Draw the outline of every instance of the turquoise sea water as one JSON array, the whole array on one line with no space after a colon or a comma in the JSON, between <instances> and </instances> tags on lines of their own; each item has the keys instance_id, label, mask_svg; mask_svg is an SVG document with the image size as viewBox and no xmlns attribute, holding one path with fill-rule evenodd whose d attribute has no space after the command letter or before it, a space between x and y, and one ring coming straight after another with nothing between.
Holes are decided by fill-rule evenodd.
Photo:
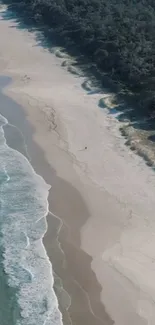
<instances>
[{"instance_id":1,"label":"turquoise sea water","mask_svg":"<svg viewBox=\"0 0 155 325\"><path fill-rule=\"evenodd\" d=\"M52 267L42 243L42 239L47 227L46 220L46 216L48 212L48 197L49 185L45 183L42 177L36 174L31 165L25 156L7 145L3 127L7 124L7 120L0 114L0 324L5 325L58 325L62 324L62 318L58 307L58 303L53 288L53 280Z\"/></svg>"}]
</instances>

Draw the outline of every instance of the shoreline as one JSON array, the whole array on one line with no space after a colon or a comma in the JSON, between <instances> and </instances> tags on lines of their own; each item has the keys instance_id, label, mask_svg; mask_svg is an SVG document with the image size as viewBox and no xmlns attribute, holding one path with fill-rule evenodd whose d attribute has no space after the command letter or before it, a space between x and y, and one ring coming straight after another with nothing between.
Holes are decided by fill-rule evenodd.
<instances>
[{"instance_id":1,"label":"shoreline","mask_svg":"<svg viewBox=\"0 0 155 325\"><path fill-rule=\"evenodd\" d=\"M70 243L67 243L68 234L61 230L62 234L59 233L60 223L62 223L61 227L65 228L63 224L63 220L54 213L62 213L62 202L59 210L59 200L65 201L62 197L67 190L67 195L80 206L82 204L77 202L82 198L77 199L78 191L73 188L71 184L65 182L57 176L54 176L52 171L39 147L32 140L34 130L27 120L25 123L25 114L23 108L15 102L10 99L4 95L5 97L6 103L0 113L4 114L17 129L14 130L15 133L21 131L26 141L28 153L32 160L30 162L37 174L41 175L47 183L52 184L48 199L49 205L49 212L46 218L48 226L47 232L44 236L43 241L47 254L51 262L54 273L55 283L54 287L59 302L59 306L64 318L64 325L73 324L69 317L73 318L74 323L78 325L82 324L86 321L93 325L95 321L95 325L112 324L108 319L108 317L104 311L104 307L100 301L100 293L101 289L91 268L90 258L83 252L80 253L80 247L75 249L74 244ZM73 276L69 268L68 263L71 267L72 260L74 264L74 251L71 250L75 250L77 264L78 259L81 266L85 269L86 268L88 273L84 273L85 275L81 284L77 273L74 268ZM9 125L5 129L5 133L8 145L13 148L14 138L19 140L21 135L15 136L12 130L8 131ZM93 294L96 292L94 301L84 289L84 283L87 277L91 283L93 282L94 289ZM68 299L70 298L65 295L73 295L71 306L67 312L66 309L63 305L64 303L64 297ZM67 265L64 267L66 263L66 257L62 256L65 252L69 251L69 255L67 257ZM13 107L13 122L11 116L9 107ZM70 211L67 215L67 207L64 206L66 210L66 216L71 217ZM52 194L52 188L55 188L54 198ZM38 158L41 158L41 163L37 164ZM63 286L62 291L60 293L61 281ZM23 155L24 153L21 149L21 144L19 150ZM97 309L98 315L95 315L95 309ZM63 245L64 251L59 245ZM68 210L73 210L74 206ZM82 253L84 255L81 262ZM87 215L85 211L83 215ZM107 321L105 324L103 320ZM56 188L58 185L58 191ZM78 233L77 228L76 231Z\"/></svg>"},{"instance_id":2,"label":"shoreline","mask_svg":"<svg viewBox=\"0 0 155 325\"><path fill-rule=\"evenodd\" d=\"M14 106L8 113L14 124L18 121L21 129L28 142L28 148L35 159L35 170L42 175L46 182L52 176L51 204L53 213L59 216L64 222L65 226L59 237L67 258L68 267L65 273L57 252L55 256L58 260L60 271L66 278L65 285L69 287L69 282L74 276L81 285L82 289L72 283L72 288L75 302L72 306L72 314L75 324L85 324L87 319L89 324L95 325L92 314L88 315L88 309L84 310L84 304L90 307L83 292L89 292L95 314L104 314L101 318L104 324L112 324L104 310L103 306L114 321L116 325L145 325L147 321L154 322L155 318L154 309L154 293L152 264L154 259L154 253L152 249L154 245L154 202L155 178L152 170L148 168L143 161L125 146L125 141L119 133L119 124L115 119L99 109L97 105L100 95L96 94L88 95L80 86L84 79L71 77L61 66L61 60L44 50L36 44L34 35L27 32L10 28L10 24L16 26L16 22L0 21L0 27L5 37L2 41L0 73L12 77L13 83L3 92L13 99L23 107L27 119L31 126L28 132L25 120L18 109L18 114L13 113L17 110ZM50 234L46 245L49 245L49 256L53 252ZM32 144L30 130L33 125L33 140L39 147ZM52 227L48 219L48 231L52 233ZM52 173L45 166L44 158ZM66 274L70 270L70 277ZM87 145L87 150L82 149Z\"/></svg>"},{"instance_id":3,"label":"shoreline","mask_svg":"<svg viewBox=\"0 0 155 325\"><path fill-rule=\"evenodd\" d=\"M36 188L33 189L38 190L37 185L37 180L39 185L39 189L41 190L41 194L37 216L38 219L34 220L28 220L31 225L30 230L30 235L33 230L34 224L36 228L41 219L44 220L41 231L42 231L41 235L39 239L32 236L29 237L27 233L23 231L22 235L25 235L26 239L26 247L24 247L24 251L28 251L27 247L38 245L40 249L41 253L40 257L44 266L41 273L39 275L38 268L36 274L38 271L39 276L45 275L44 276L46 279L46 275L43 273L43 269L47 271L47 279L49 274L49 284L50 288L49 293L51 300L49 299L50 304L53 303L55 315L52 314L53 320L55 316L59 321L59 325L63 325L62 320L62 314L59 309L58 299L53 286L54 282L54 276L53 271L52 264L47 254L46 248L44 244L43 239L47 230L48 226L46 217L49 212L49 208L48 195L50 190L50 186L46 183L41 175L37 174L32 165L28 159L18 147L18 142L13 147L8 145L9 141L10 143L9 135L6 136L7 132L5 133L7 129L14 126L10 124L4 115L0 115L2 119L1 122L2 144L4 140L4 148L1 149L5 151L11 151L11 156L17 156L17 158L14 162L19 164L20 173L18 174L22 175L20 163L24 162L24 167L27 166L30 174L30 177L35 179L35 184ZM3 266L3 271L1 271L5 273L4 279L5 278L9 279L7 285L11 290L12 288L15 290L19 300L22 300L21 295L19 299L19 287L16 283L16 281L12 279L10 280L11 276L11 272L9 272L5 264L6 260L7 253L4 259L5 263L3 264L2 259L3 261L3 255L5 250L8 251L4 244L5 248L1 257L1 263ZM35 271L34 263L35 265L34 258L33 263L33 268L31 264L28 265L28 268L23 266L24 271L30 275L31 281L31 291L33 292L34 289L33 286L38 289L35 282L33 284L33 277L35 277ZM25 310L23 306L19 306L14 309L15 314L18 310L20 317ZM12 180L11 176L9 169L9 173L6 167L7 184L9 184ZM24 181L19 188L18 186L19 192L18 189L16 194L22 192ZM12 227L16 227L16 219L15 221L14 225L14 221L10 228L13 234L13 231ZM45 286L41 289L45 288L45 295L48 291L48 288L46 286L46 280L45 282ZM40 211L42 206L44 215L39 216ZM41 203L42 197L45 203L45 208ZM20 287L22 287L23 283L19 279ZM1 91L2 90L0 87L0 97L3 98ZM33 187L33 180L29 189L31 192L31 187ZM14 265L10 257L9 262L12 262L10 266ZM48 307L48 300L46 300L46 295L44 297ZM12 321L17 321L16 317L13 317ZM20 258L19 269L21 266L21 262L22 258ZM24 253L20 247L19 248L20 252ZM18 266L18 257L17 257L16 263ZM25 283L28 286L30 282L29 281ZM21 226L22 227L22 222L27 221L22 219ZM23 211L26 215L27 209ZM26 231L28 231L29 224L27 226ZM19 252L17 247L17 256L18 256ZM31 266L34 273L30 271ZM1 278L2 283L4 280L1 274L2 280ZM47 319L52 315L48 314ZM3 307L1 313L4 317L3 313ZM9 168L6 161L5 162L7 167ZM12 199L11 193L9 199ZM34 195L32 200L36 201L35 200ZM4 321L7 319L3 318L2 321ZM31 215L31 207L29 212ZM29 295L32 299L30 291ZM37 204L34 208L37 209ZM0 77L0 82L2 78L4 77ZM22 208L21 213L20 218L22 215ZM18 246L16 242L15 244L18 248ZM16 280L16 273L14 276ZM10 297L10 299L14 298L16 297ZM2 161L2 167L3 165L3 159ZM7 200L7 206L9 203ZM33 219L33 213L31 218ZM10 250L12 252L12 246ZM31 252L34 250L31 248ZM43 277L42 281L43 283L44 279ZM22 231L22 228L19 230ZM35 257L35 254L32 256ZM8 217L7 212L6 215ZM3 238L5 238L5 234L4 236ZM22 155L18 154L21 153ZM2 226L3 228L3 221ZM18 230L17 235L18 237ZM23 182L23 177L22 180ZM15 183L16 185L16 180ZM5 194L5 189L4 192ZM10 222L11 224L11 219ZM39 258L39 253L38 256ZM22 257L24 256L19 256ZM17 278L18 280L18 275ZM50 319L52 322L51 318Z\"/></svg>"}]
</instances>

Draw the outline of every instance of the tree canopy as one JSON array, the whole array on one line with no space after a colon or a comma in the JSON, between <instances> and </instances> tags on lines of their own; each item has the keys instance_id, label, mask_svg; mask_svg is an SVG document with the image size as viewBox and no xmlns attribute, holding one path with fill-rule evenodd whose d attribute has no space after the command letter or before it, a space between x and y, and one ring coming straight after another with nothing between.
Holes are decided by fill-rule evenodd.
<instances>
[{"instance_id":1,"label":"tree canopy","mask_svg":"<svg viewBox=\"0 0 155 325\"><path fill-rule=\"evenodd\" d=\"M154 89L155 73L155 1L153 0L60 0L10 0L19 10L34 19L59 32L64 38L73 40L79 46L80 50L94 62L100 70L106 72L113 80L117 80L123 83L134 92L141 95L141 105L145 105L146 111L150 111L155 110L155 93Z\"/></svg>"}]
</instances>

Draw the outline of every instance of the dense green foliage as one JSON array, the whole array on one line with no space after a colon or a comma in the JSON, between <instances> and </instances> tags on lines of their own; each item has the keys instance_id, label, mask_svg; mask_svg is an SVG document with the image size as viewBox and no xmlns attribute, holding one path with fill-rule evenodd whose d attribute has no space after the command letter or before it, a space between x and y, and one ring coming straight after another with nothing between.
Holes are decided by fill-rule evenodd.
<instances>
[{"instance_id":1,"label":"dense green foliage","mask_svg":"<svg viewBox=\"0 0 155 325\"><path fill-rule=\"evenodd\" d=\"M155 0L17 0L12 0L12 3L15 3L17 8L34 18L35 20L45 24L58 32L68 41L71 39L79 46L80 50L88 56L92 61L96 63L97 67L101 70L108 73L113 80L122 82L129 88L136 93L140 94L141 102L142 106L146 108L146 111L150 111L155 110L155 83L154 85L155 77Z\"/></svg>"}]
</instances>

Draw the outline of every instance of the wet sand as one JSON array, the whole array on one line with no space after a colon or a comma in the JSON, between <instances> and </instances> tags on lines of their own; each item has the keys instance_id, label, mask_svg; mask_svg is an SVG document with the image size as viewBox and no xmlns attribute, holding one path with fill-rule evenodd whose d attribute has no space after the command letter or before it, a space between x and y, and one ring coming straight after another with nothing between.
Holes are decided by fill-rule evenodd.
<instances>
[{"instance_id":1,"label":"wet sand","mask_svg":"<svg viewBox=\"0 0 155 325\"><path fill-rule=\"evenodd\" d=\"M10 98L1 93L0 96L1 104L0 113L8 119L9 124L4 127L5 135L9 146L19 151L27 157L31 162L36 172L42 176L48 184L52 185L49 195L49 210L53 213L49 213L47 217L48 229L43 241L54 270L55 282L55 290L58 298L61 311L63 315L64 325L73 324L89 324L91 325L114 324L106 312L100 298L102 288L99 284L94 273L91 268L92 258L81 249L80 244L80 230L89 217L89 212L85 203L78 190L72 186L72 184L58 177L55 170L48 163L45 158L44 153L33 140L34 129L27 120L23 108ZM0 78L0 86L1 88L11 82L12 79L2 76ZM59 154L62 164L66 163L63 154ZM70 173L72 169L71 163L69 167Z\"/></svg>"},{"instance_id":2,"label":"wet sand","mask_svg":"<svg viewBox=\"0 0 155 325\"><path fill-rule=\"evenodd\" d=\"M7 138L11 146L16 142L23 153L27 154L26 146L24 149L24 137L35 169L52 187L49 197L50 209L51 213L48 217L48 229L44 242L55 271L55 289L57 293L62 312L66 309L63 302L69 304L69 294L72 302L68 312L64 312L64 322L68 325L71 319L75 325L96 324L139 325L154 324L155 320L154 250L155 240L154 204L155 178L154 172L146 166L142 159L129 150L125 145L125 141L119 132L120 124L104 110L97 106L104 94L89 93L82 88L85 78L76 77L70 74L62 66L63 58L58 58L36 42L37 35L21 28L5 11L1 16L0 25L0 30L3 36L0 51L0 75L11 76L12 82L3 91L1 98L1 113L13 124L20 128L13 131L6 128ZM60 292L60 277L64 289Z\"/></svg>"}]
</instances>

